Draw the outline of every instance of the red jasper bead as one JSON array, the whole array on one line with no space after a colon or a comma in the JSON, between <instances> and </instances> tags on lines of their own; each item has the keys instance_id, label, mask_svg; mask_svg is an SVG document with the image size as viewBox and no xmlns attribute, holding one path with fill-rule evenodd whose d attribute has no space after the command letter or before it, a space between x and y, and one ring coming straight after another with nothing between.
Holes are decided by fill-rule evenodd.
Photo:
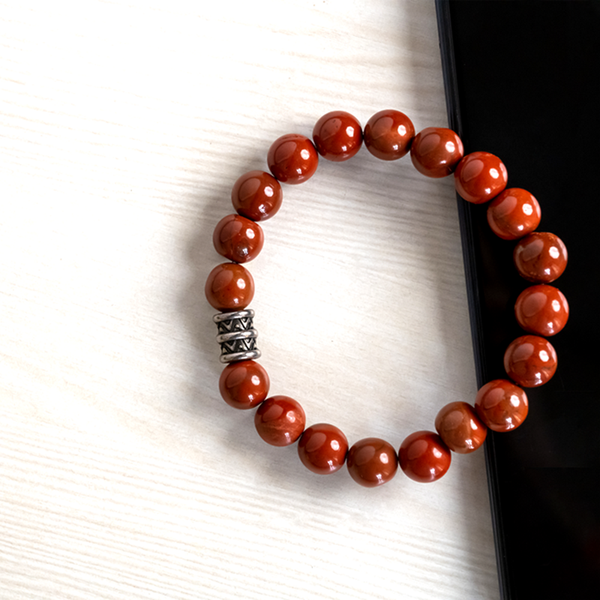
<instances>
[{"instance_id":1,"label":"red jasper bead","mask_svg":"<svg viewBox=\"0 0 600 600\"><path fill-rule=\"evenodd\" d=\"M478 415L488 428L497 432L505 432L513 430L520 426L527 416L528 412L528 401L525 391L509 381L502 379L493 380L481 387L477 394L475 402L475 408Z\"/></svg>"},{"instance_id":2,"label":"red jasper bead","mask_svg":"<svg viewBox=\"0 0 600 600\"><path fill-rule=\"evenodd\" d=\"M231 195L234 208L239 214L254 221L260 221L268 219L275 215L281 207L282 201L282 191L280 183L271 175L263 171L255 170L243 174L234 184Z\"/></svg>"},{"instance_id":3,"label":"red jasper bead","mask_svg":"<svg viewBox=\"0 0 600 600\"><path fill-rule=\"evenodd\" d=\"M288 446L295 442L303 432L306 420L304 411L299 403L290 397L279 395L266 399L259 407L255 415L255 426L258 433L263 440L269 444L276 446Z\"/></svg>"},{"instance_id":4,"label":"red jasper bead","mask_svg":"<svg viewBox=\"0 0 600 600\"><path fill-rule=\"evenodd\" d=\"M412 142L410 149L412 163L419 172L428 177L439 178L447 176L452 173L463 156L464 150L462 142L457 134L452 130L445 128L429 127L419 132Z\"/></svg>"},{"instance_id":5,"label":"red jasper bead","mask_svg":"<svg viewBox=\"0 0 600 600\"><path fill-rule=\"evenodd\" d=\"M495 198L490 204L487 211L487 219L490 227L495 234L502 239L509 240L515 240L535 230L539 225L541 218L541 208L535 197L527 191L519 188L506 189Z\"/></svg>"},{"instance_id":6,"label":"red jasper bead","mask_svg":"<svg viewBox=\"0 0 600 600\"><path fill-rule=\"evenodd\" d=\"M428 483L440 479L449 469L451 462L451 452L440 436L433 432L427 431L418 431L408 436L401 444L398 455L401 468L408 477L418 482Z\"/></svg>"},{"instance_id":7,"label":"red jasper bead","mask_svg":"<svg viewBox=\"0 0 600 600\"><path fill-rule=\"evenodd\" d=\"M520 326L528 332L547 337L555 335L563 329L567 322L569 315L569 308L567 300L560 290L552 286L542 284L526 288L519 296L515 304L515 316Z\"/></svg>"},{"instance_id":8,"label":"red jasper bead","mask_svg":"<svg viewBox=\"0 0 600 600\"><path fill-rule=\"evenodd\" d=\"M339 428L329 424L322 423L311 426L305 430L299 441L298 452L301 462L311 471L318 474L329 474L338 471L344 464L348 450L347 438Z\"/></svg>"},{"instance_id":9,"label":"red jasper bead","mask_svg":"<svg viewBox=\"0 0 600 600\"><path fill-rule=\"evenodd\" d=\"M541 337L527 334L516 339L508 346L504 356L504 367L509 377L519 385L526 387L536 387L542 385L551 379L557 369L557 357L555 349L549 341Z\"/></svg>"},{"instance_id":10,"label":"red jasper bead","mask_svg":"<svg viewBox=\"0 0 600 600\"><path fill-rule=\"evenodd\" d=\"M265 400L269 391L270 381L266 370L258 363L252 360L246 360L232 363L226 366L222 372L219 381L219 389L222 397L227 404L238 409L249 409L255 407Z\"/></svg>"},{"instance_id":11,"label":"red jasper bead","mask_svg":"<svg viewBox=\"0 0 600 600\"><path fill-rule=\"evenodd\" d=\"M299 184L309 179L316 171L318 164L318 154L310 139L300 134L287 134L277 139L271 146L268 152L267 162L270 170L278 181L290 184Z\"/></svg>"},{"instance_id":12,"label":"red jasper bead","mask_svg":"<svg viewBox=\"0 0 600 600\"><path fill-rule=\"evenodd\" d=\"M500 159L495 155L485 152L474 152L465 156L459 163L454 173L456 190L461 197L467 201L476 204L487 202L502 192L507 184L507 169Z\"/></svg>"},{"instance_id":13,"label":"red jasper bead","mask_svg":"<svg viewBox=\"0 0 600 600\"><path fill-rule=\"evenodd\" d=\"M254 295L254 281L250 273L243 266L233 263L224 263L214 268L209 275L205 287L205 294L208 301L211 306L216 309L224 312L242 310L248 306L252 300Z\"/></svg>"},{"instance_id":14,"label":"red jasper bead","mask_svg":"<svg viewBox=\"0 0 600 600\"><path fill-rule=\"evenodd\" d=\"M347 456L347 467L351 476L356 482L365 487L377 487L389 481L395 476L398 464L395 449L387 442L378 438L365 438L355 443L350 449Z\"/></svg>"},{"instance_id":15,"label":"red jasper bead","mask_svg":"<svg viewBox=\"0 0 600 600\"><path fill-rule=\"evenodd\" d=\"M515 265L520 275L528 281L538 283L550 283L562 275L568 262L568 255L566 247L562 240L552 233L546 232L533 232L519 241L512 252Z\"/></svg>"},{"instance_id":16,"label":"red jasper bead","mask_svg":"<svg viewBox=\"0 0 600 600\"><path fill-rule=\"evenodd\" d=\"M218 253L232 261L239 263L243 263L254 259L260 252L264 243L264 235L261 227L256 223L244 217L232 214L225 217L219 222L215 228L213 235L213 243L215 248Z\"/></svg>"},{"instance_id":17,"label":"red jasper bead","mask_svg":"<svg viewBox=\"0 0 600 600\"><path fill-rule=\"evenodd\" d=\"M372 116L367 123L364 130L364 139L365 145L370 153L381 160L396 160L407 154L415 134L415 129L411 120L402 112L390 109L385 109Z\"/></svg>"},{"instance_id":18,"label":"red jasper bead","mask_svg":"<svg viewBox=\"0 0 600 600\"><path fill-rule=\"evenodd\" d=\"M319 119L313 128L313 140L319 154L329 161L339 162L347 160L355 155L359 150L362 143L363 135L359 121L352 114L342 111L332 111Z\"/></svg>"},{"instance_id":19,"label":"red jasper bead","mask_svg":"<svg viewBox=\"0 0 600 600\"><path fill-rule=\"evenodd\" d=\"M487 428L477 415L473 407L464 402L452 402L443 407L438 413L435 422L435 427L438 433L446 445L453 451L457 453L466 454L475 451L482 445L486 438L487 432Z\"/></svg>"}]
</instances>

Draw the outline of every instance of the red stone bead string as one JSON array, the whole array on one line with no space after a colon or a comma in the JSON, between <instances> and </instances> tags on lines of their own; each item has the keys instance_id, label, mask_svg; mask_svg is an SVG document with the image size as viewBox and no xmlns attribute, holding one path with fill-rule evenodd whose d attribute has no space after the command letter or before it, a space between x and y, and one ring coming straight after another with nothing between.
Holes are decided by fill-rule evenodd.
<instances>
[{"instance_id":1,"label":"red stone bead string","mask_svg":"<svg viewBox=\"0 0 600 600\"><path fill-rule=\"evenodd\" d=\"M218 381L221 395L230 406L240 409L257 408L254 425L261 438L271 445L286 446L297 442L300 461L313 473L328 474L338 471L345 463L352 478L365 487L377 487L393 478L399 466L409 478L419 482L432 482L443 476L450 466L452 453L467 454L481 447L489 429L503 433L517 428L528 415L528 400L524 388L541 386L554 375L557 365L556 351L546 338L559 333L568 321L569 309L565 296L550 284L562 274L568 261L565 244L553 233L535 231L541 220L540 204L530 192L519 188L507 188L507 169L499 158L487 152L474 152L465 156L459 135L446 128L429 127L416 134L411 120L400 111L382 110L369 119L363 131L357 119L345 111L333 111L316 121L312 140L300 134L287 134L274 141L266 157L271 174L253 170L241 176L232 187L232 203L238 214L227 215L217 224L213 238L216 251L231 262L219 265L209 274L205 290L210 305L222 312L214 317L219 327L223 362L229 362ZM253 311L245 310L254 297L254 280L243 264L255 258L263 248L264 235L258 222L274 217L282 203L281 183L300 184L315 175L320 157L336 162L348 160L358 152L363 141L369 153L382 160L394 161L409 153L416 170L429 177L444 177L454 173L456 191L468 202L479 204L491 201L487 211L489 227L503 240L517 240L512 256L519 275L533 284L520 294L515 305L516 322L528 333L510 342L503 360L508 379L491 380L478 391L473 406L465 402L452 402L441 408L435 420L435 431L418 431L405 438L397 452L386 440L366 437L350 446L343 432L332 424L320 423L306 427L305 411L297 401L285 395L268 396L270 384L268 373L254 358L261 356L255 345L256 332L252 327Z\"/></svg>"}]
</instances>

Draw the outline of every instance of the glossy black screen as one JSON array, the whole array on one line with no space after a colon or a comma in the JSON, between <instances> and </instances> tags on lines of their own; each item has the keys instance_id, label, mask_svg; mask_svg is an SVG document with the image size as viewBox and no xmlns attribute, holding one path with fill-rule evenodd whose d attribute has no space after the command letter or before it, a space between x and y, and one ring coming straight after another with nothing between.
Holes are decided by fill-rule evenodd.
<instances>
[{"instance_id":1,"label":"glossy black screen","mask_svg":"<svg viewBox=\"0 0 600 600\"><path fill-rule=\"evenodd\" d=\"M572 313L566 328L550 340L558 353L558 373L545 386L527 391L530 402L529 416L522 426L510 434L492 434L485 444L502 598L514 600L600 600L600 1L554 1L532 2L441 0L437 4L450 124L464 140L465 152L484 150L499 155L509 170L509 187L523 187L535 195L542 207L541 231L553 231L567 244L570 261L564 274L554 283L568 299ZM461 200L459 204L478 380L480 384L504 376L503 355L508 343L523 333L515 322L513 306L517 296L528 284L517 275L511 260L514 243L500 240L490 232L486 219L486 207L470 205Z\"/></svg>"}]
</instances>

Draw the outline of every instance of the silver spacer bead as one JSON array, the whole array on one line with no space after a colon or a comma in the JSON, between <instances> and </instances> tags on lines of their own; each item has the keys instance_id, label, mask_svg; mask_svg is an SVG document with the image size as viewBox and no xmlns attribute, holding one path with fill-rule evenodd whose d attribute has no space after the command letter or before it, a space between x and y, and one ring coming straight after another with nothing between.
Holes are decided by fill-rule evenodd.
<instances>
[{"instance_id":1,"label":"silver spacer bead","mask_svg":"<svg viewBox=\"0 0 600 600\"><path fill-rule=\"evenodd\" d=\"M212 317L218 328L217 342L221 345L221 353L220 360L223 364L237 361L255 359L261 356L260 350L256 347L256 340L258 333L253 327L253 323L254 311L250 309L246 310L226 313L220 313Z\"/></svg>"}]
</instances>

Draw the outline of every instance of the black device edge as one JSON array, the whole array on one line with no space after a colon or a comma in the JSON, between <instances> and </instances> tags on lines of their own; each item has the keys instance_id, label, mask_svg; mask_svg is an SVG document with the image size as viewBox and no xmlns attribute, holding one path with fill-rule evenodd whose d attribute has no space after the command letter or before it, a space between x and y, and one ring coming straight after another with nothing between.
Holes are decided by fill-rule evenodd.
<instances>
[{"instance_id":1,"label":"black device edge","mask_svg":"<svg viewBox=\"0 0 600 600\"><path fill-rule=\"evenodd\" d=\"M456 194L457 201L467 293L476 376L478 388L484 385L483 364L483 341L480 334L482 320L480 306L478 276L474 254L473 231L470 205ZM455 62L450 9L448 0L435 0L441 58L449 127L462 137L463 133ZM498 484L496 473L496 457L493 436L489 436L485 444L485 459L495 545L501 599L509 600L507 593L510 588L508 584L508 564L506 558Z\"/></svg>"}]
</instances>

